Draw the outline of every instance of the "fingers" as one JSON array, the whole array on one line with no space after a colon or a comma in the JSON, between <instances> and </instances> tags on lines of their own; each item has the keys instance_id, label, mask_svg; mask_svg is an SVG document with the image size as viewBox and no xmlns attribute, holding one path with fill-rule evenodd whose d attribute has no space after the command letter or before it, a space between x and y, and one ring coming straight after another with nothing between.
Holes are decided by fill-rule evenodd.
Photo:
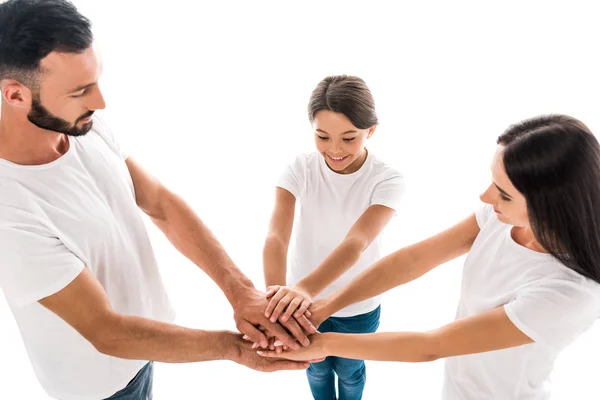
<instances>
[{"instance_id":1,"label":"fingers","mask_svg":"<svg viewBox=\"0 0 600 400\"><path fill-rule=\"evenodd\" d=\"M273 361L272 369L273 371L280 370L298 370L307 369L310 365L310 363L304 361L302 362L291 361L285 360L279 360L274 362Z\"/></svg>"},{"instance_id":2,"label":"fingers","mask_svg":"<svg viewBox=\"0 0 600 400\"><path fill-rule=\"evenodd\" d=\"M309 312L308 309L311 304L311 301L308 299L304 299L301 304L300 306L294 314L294 317L297 319L302 316Z\"/></svg>"},{"instance_id":3,"label":"fingers","mask_svg":"<svg viewBox=\"0 0 600 400\"><path fill-rule=\"evenodd\" d=\"M312 316L312 314L310 310L308 310L305 312L305 316L308 318L311 318Z\"/></svg>"},{"instance_id":4,"label":"fingers","mask_svg":"<svg viewBox=\"0 0 600 400\"><path fill-rule=\"evenodd\" d=\"M285 322L281 322L282 325L290 331L290 332L299 342L305 346L309 346L310 342L306 335L305 335L303 330L294 318Z\"/></svg>"},{"instance_id":5,"label":"fingers","mask_svg":"<svg viewBox=\"0 0 600 400\"><path fill-rule=\"evenodd\" d=\"M307 300L304 300L304 302L302 297L295 297L289 304L286 310L281 317L281 321L285 322L290 319L291 315L295 313L297 308L303 304ZM303 311L301 314L305 313ZM308 303L310 304L310 300Z\"/></svg>"},{"instance_id":6,"label":"fingers","mask_svg":"<svg viewBox=\"0 0 600 400\"><path fill-rule=\"evenodd\" d=\"M279 358L281 357L280 354L277 354L276 351L268 350L263 350L261 351L257 351L257 354L264 357L271 358Z\"/></svg>"},{"instance_id":7,"label":"fingers","mask_svg":"<svg viewBox=\"0 0 600 400\"><path fill-rule=\"evenodd\" d=\"M281 286L279 285L275 285L267 287L266 296L268 298L269 298L273 295L279 290Z\"/></svg>"},{"instance_id":8,"label":"fingers","mask_svg":"<svg viewBox=\"0 0 600 400\"><path fill-rule=\"evenodd\" d=\"M265 319L264 323L267 328L279 341L292 349L299 349L300 347L296 342L296 340L286 332L284 328L278 323L272 323L268 320Z\"/></svg>"},{"instance_id":9,"label":"fingers","mask_svg":"<svg viewBox=\"0 0 600 400\"><path fill-rule=\"evenodd\" d=\"M302 362L292 361L291 362L283 360L275 361L273 365L283 367L280 369L304 369L305 365L307 369L309 365L310 367L310 363L317 362L325 361L325 357L315 359L307 360ZM286 358L286 355L281 355L276 353L275 351L260 350L256 353L262 357L271 358ZM302 365L302 368L298 368L298 365Z\"/></svg>"},{"instance_id":10,"label":"fingers","mask_svg":"<svg viewBox=\"0 0 600 400\"><path fill-rule=\"evenodd\" d=\"M268 341L264 334L259 330L247 321L243 321L238 325L238 329L249 339L245 339L254 343L253 348L255 348L259 346L265 348L268 346Z\"/></svg>"},{"instance_id":11,"label":"fingers","mask_svg":"<svg viewBox=\"0 0 600 400\"><path fill-rule=\"evenodd\" d=\"M270 318L271 322L275 322L277 321L284 310L292 300L293 300L294 296L292 293L288 293L281 299L273 311Z\"/></svg>"},{"instance_id":12,"label":"fingers","mask_svg":"<svg viewBox=\"0 0 600 400\"><path fill-rule=\"evenodd\" d=\"M317 329L305 315L306 314L301 314L300 318L296 318L296 320L301 327L306 331L312 334L317 332Z\"/></svg>"},{"instance_id":13,"label":"fingers","mask_svg":"<svg viewBox=\"0 0 600 400\"><path fill-rule=\"evenodd\" d=\"M269 303L265 311L265 317L267 318L271 317L272 313L277 305L278 305L279 301L287 294L285 289L284 288L280 288L277 292L278 293L274 294Z\"/></svg>"}]
</instances>

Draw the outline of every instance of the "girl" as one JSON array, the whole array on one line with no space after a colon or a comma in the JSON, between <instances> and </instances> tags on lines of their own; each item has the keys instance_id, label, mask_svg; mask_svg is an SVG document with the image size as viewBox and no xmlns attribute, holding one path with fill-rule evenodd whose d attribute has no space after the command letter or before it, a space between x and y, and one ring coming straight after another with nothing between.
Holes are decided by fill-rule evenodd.
<instances>
[{"instance_id":1,"label":"girl","mask_svg":"<svg viewBox=\"0 0 600 400\"><path fill-rule=\"evenodd\" d=\"M549 395L549 378L554 361L561 351L592 325L600 314L600 147L597 140L583 123L569 116L553 115L534 118L512 126L500 137L492 166L492 183L480 197L486 205L470 217L444 232L394 253L375 264L341 291L314 305L313 318L317 322L336 310L378 294L417 278L439 265L468 252L463 271L462 291L455 322L433 331L424 333L384 333L365 335L322 334L313 336L310 348L278 354L262 351L263 355L300 359L330 356L393 361L428 361L447 357L442 397L447 400L526 399L547 399Z\"/></svg>"},{"instance_id":2,"label":"girl","mask_svg":"<svg viewBox=\"0 0 600 400\"><path fill-rule=\"evenodd\" d=\"M378 122L371 92L362 79L345 75L328 77L321 81L311 95L308 110L308 116L314 130L317 152L300 155L282 174L277 185L275 205L264 249L264 273L269 296L273 296L265 315L274 322L280 320L284 325L297 320L302 325L301 319L314 298L328 294L344 286L371 264L381 258L377 238L394 214L404 187L402 176L377 158L366 149L366 141L374 134ZM310 388L316 400L336 399L334 373L338 376L339 399L361 399L366 377L364 361L339 357L327 357L324 361L312 364L307 371ZM372 297L347 307L342 308L320 325L320 332L368 333L376 331L379 324L380 302L379 297ZM286 263L289 242L293 227L296 201L300 204L288 278Z\"/></svg>"}]
</instances>

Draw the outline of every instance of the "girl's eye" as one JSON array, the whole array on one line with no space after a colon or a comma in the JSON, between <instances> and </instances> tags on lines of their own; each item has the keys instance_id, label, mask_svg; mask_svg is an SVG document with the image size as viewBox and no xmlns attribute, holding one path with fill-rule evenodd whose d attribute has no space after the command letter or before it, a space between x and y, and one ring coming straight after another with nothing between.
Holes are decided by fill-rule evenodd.
<instances>
[{"instance_id":1,"label":"girl's eye","mask_svg":"<svg viewBox=\"0 0 600 400\"><path fill-rule=\"evenodd\" d=\"M343 140L346 142L350 142L355 140L355 138L344 138Z\"/></svg>"},{"instance_id":2,"label":"girl's eye","mask_svg":"<svg viewBox=\"0 0 600 400\"><path fill-rule=\"evenodd\" d=\"M326 137L322 137L324 136L317 135L317 136L320 140L324 140L324 141L329 139Z\"/></svg>"}]
</instances>

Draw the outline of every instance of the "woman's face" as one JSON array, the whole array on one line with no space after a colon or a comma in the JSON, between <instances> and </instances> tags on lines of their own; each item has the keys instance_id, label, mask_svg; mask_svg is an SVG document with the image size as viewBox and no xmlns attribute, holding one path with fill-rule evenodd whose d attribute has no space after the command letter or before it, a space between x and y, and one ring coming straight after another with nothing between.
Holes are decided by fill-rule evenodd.
<instances>
[{"instance_id":1,"label":"woman's face","mask_svg":"<svg viewBox=\"0 0 600 400\"><path fill-rule=\"evenodd\" d=\"M334 112L327 110L321 110L315 114L312 125L315 132L315 138L317 150L324 158L327 164L333 171L344 174L354 172L359 169L364 161L366 140L371 137L376 127L374 126L368 129L357 129L344 114Z\"/></svg>"},{"instance_id":2,"label":"woman's face","mask_svg":"<svg viewBox=\"0 0 600 400\"><path fill-rule=\"evenodd\" d=\"M492 177L492 183L483 194L480 195L481 200L485 203L493 206L499 220L504 223L515 226L531 229L527 209L527 203L525 198L513 185L506 173L503 162L504 146L499 145L494 156L491 167Z\"/></svg>"}]
</instances>

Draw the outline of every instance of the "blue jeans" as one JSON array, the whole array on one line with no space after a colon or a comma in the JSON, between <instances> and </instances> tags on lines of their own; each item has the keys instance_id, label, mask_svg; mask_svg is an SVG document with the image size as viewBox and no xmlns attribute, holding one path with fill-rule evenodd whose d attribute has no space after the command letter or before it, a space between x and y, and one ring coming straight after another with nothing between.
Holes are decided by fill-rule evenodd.
<instances>
[{"instance_id":1,"label":"blue jeans","mask_svg":"<svg viewBox=\"0 0 600 400\"><path fill-rule=\"evenodd\" d=\"M152 394L153 372L153 363L149 362L142 368L134 378L130 381L126 387L105 400L152 400L153 396Z\"/></svg>"},{"instance_id":2,"label":"blue jeans","mask_svg":"<svg viewBox=\"0 0 600 400\"><path fill-rule=\"evenodd\" d=\"M327 357L324 361L317 363L312 363L307 370L307 375L311 391L315 400L336 400L335 381L335 373L338 377L339 400L361 400L366 380L366 370L364 361L337 357ZM371 333L376 331L379 325L381 306L368 313L350 317L330 317L319 326L319 332L358 333Z\"/></svg>"}]
</instances>

